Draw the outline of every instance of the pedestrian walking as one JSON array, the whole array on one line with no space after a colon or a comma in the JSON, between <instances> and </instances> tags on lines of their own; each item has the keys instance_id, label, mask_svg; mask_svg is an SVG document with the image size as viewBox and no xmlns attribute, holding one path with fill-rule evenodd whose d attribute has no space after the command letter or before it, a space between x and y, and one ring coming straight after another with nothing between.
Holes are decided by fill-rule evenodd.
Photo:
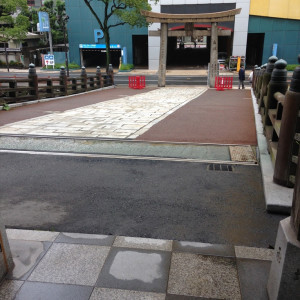
<instances>
[{"instance_id":1,"label":"pedestrian walking","mask_svg":"<svg viewBox=\"0 0 300 300\"><path fill-rule=\"evenodd\" d=\"M243 67L241 65L239 72L239 88L240 90L240 85L242 85L242 89L244 89L244 88L245 72Z\"/></svg>"}]
</instances>

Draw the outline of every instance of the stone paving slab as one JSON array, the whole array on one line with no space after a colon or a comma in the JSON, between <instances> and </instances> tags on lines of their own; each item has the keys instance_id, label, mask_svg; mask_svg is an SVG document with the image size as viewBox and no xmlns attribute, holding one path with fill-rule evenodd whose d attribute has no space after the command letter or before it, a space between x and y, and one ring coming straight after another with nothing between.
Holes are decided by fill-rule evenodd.
<instances>
[{"instance_id":1,"label":"stone paving slab","mask_svg":"<svg viewBox=\"0 0 300 300\"><path fill-rule=\"evenodd\" d=\"M14 254L13 259L15 266L13 270L8 274L7 279L26 280L32 271L47 251L51 245L49 242L42 242L26 240L10 240L10 246L11 250Z\"/></svg>"},{"instance_id":2,"label":"stone paving slab","mask_svg":"<svg viewBox=\"0 0 300 300\"><path fill-rule=\"evenodd\" d=\"M21 257L27 256L27 260L19 259L23 263L16 264L14 272L20 274L30 260L29 276L16 278L7 277L0 285L0 299L8 300L17 299L21 300L38 298L55 300L68 299L135 300L139 299L152 300L179 300L228 299L251 299L251 289L255 288L255 295L264 299L268 272L271 261L265 255L269 257L273 250L267 249L226 245L218 245L169 240L162 240L117 236L110 236L113 243L109 246L91 245L90 240L102 239L103 235L84 235L73 233L68 234L75 239L67 244L60 241L62 233L58 233L58 237L53 242L45 242L51 245L44 250L42 259L37 251L31 251L33 243L42 243L35 240L38 233L42 236L46 232L36 232L31 235L29 230L16 230L8 229L12 238L8 239L12 245L18 242L21 248L12 247L12 252L14 259L18 259L22 246L24 251ZM17 235L20 239L14 239ZM236 251L236 257L234 252L233 247Z\"/></svg>"},{"instance_id":3,"label":"stone paving slab","mask_svg":"<svg viewBox=\"0 0 300 300\"><path fill-rule=\"evenodd\" d=\"M97 277L104 263L110 248L102 246L69 244L54 243L41 262L29 277L28 281L50 282L55 283L70 284L85 285L92 286L96 283Z\"/></svg>"},{"instance_id":4,"label":"stone paving slab","mask_svg":"<svg viewBox=\"0 0 300 300\"><path fill-rule=\"evenodd\" d=\"M228 161L232 160L231 159L228 145L202 145L182 143L165 143L143 142L127 140L109 139L65 138L37 137L31 136L0 136L0 149L11 150L17 150L38 151L82 153L131 156L150 157L180 158L187 159L207 160Z\"/></svg>"},{"instance_id":5,"label":"stone paving slab","mask_svg":"<svg viewBox=\"0 0 300 300\"><path fill-rule=\"evenodd\" d=\"M209 298L230 299L241 299L241 297L235 260L231 258L204 256L188 253L174 253L172 256L172 261L170 271L168 289L168 293L176 294Z\"/></svg>"},{"instance_id":6,"label":"stone paving slab","mask_svg":"<svg viewBox=\"0 0 300 300\"><path fill-rule=\"evenodd\" d=\"M185 87L175 88L173 87L154 90L149 92L102 102L62 112L55 112L47 115L13 123L0 127L0 133L5 134L21 134L55 136L99 137L114 138L128 138L133 139L146 131L154 125L179 108L204 92L206 88L189 88Z\"/></svg>"}]
</instances>

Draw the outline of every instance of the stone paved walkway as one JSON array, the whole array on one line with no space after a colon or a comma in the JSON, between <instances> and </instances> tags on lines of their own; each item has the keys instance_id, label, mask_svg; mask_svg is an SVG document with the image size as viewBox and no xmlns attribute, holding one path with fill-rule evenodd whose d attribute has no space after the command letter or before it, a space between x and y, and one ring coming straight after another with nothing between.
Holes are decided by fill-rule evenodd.
<instances>
[{"instance_id":1,"label":"stone paved walkway","mask_svg":"<svg viewBox=\"0 0 300 300\"><path fill-rule=\"evenodd\" d=\"M218 245L181 241L101 235L66 233L8 229L7 233L15 265L14 269L0 285L0 299L17 299L21 300L30 299L59 300L63 299L98 300L166 300L237 299L254 299L267 300L266 283L274 250L259 248L225 245Z\"/></svg>"},{"instance_id":2,"label":"stone paved walkway","mask_svg":"<svg viewBox=\"0 0 300 300\"><path fill-rule=\"evenodd\" d=\"M185 87L175 88L169 88L159 89L145 93L107 101L61 112L54 112L48 115L35 118L10 124L0 127L0 134L24 134L54 136L101 137L108 138L128 138L133 139L146 131L155 124L188 102L202 94L207 89L203 88L193 88Z\"/></svg>"}]
</instances>

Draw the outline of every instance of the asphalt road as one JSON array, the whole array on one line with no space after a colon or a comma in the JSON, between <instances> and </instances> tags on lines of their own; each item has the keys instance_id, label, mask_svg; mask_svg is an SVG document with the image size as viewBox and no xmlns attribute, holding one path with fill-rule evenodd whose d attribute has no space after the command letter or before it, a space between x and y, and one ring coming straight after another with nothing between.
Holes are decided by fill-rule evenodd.
<instances>
[{"instance_id":1,"label":"asphalt road","mask_svg":"<svg viewBox=\"0 0 300 300\"><path fill-rule=\"evenodd\" d=\"M37 155L6 153L0 153L0 184L1 188L0 199L0 210L2 221L9 227L16 228L119 235L195 241L210 243L242 245L260 247L274 246L279 221L286 216L266 214L260 170L258 166L235 165L232 171L217 171L209 170L209 165L205 163L112 159L48 155Z\"/></svg>"}]
</instances>

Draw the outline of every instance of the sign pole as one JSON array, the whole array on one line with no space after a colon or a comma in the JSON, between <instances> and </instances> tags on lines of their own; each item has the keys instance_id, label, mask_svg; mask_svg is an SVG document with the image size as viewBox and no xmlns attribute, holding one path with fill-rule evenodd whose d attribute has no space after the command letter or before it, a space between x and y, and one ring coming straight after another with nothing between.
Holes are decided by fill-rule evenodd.
<instances>
[{"instance_id":1,"label":"sign pole","mask_svg":"<svg viewBox=\"0 0 300 300\"><path fill-rule=\"evenodd\" d=\"M48 34L49 32L49 39L50 53L51 54L53 55L53 50L52 35L51 30L49 30Z\"/></svg>"}]
</instances>

